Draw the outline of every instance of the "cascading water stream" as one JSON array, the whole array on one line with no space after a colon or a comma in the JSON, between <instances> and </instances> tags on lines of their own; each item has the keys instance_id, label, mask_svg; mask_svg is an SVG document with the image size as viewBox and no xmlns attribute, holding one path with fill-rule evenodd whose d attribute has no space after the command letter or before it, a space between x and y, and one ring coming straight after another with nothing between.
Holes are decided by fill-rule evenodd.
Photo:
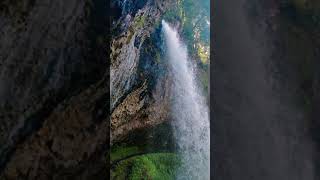
<instances>
[{"instance_id":1,"label":"cascading water stream","mask_svg":"<svg viewBox=\"0 0 320 180\"><path fill-rule=\"evenodd\" d=\"M193 66L188 60L188 56L187 49L180 40L177 31L171 27L163 20L162 24L167 50L168 63L173 80L172 91L173 94L172 99L172 124L176 141L178 147L178 151L182 157L182 165L177 173L177 180L206 180L210 179L210 134L209 111L203 97L200 92L195 79L195 75Z\"/></svg>"}]
</instances>

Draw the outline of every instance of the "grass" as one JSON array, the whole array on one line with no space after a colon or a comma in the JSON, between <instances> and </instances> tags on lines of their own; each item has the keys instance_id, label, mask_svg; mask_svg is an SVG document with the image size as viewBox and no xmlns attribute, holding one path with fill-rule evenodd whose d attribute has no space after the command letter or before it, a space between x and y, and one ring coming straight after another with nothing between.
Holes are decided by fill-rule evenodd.
<instances>
[{"instance_id":1,"label":"grass","mask_svg":"<svg viewBox=\"0 0 320 180\"><path fill-rule=\"evenodd\" d=\"M143 148L141 148L134 146L130 147L126 147L116 146L118 147L113 147L111 151L110 158L111 163L125 158L129 156L136 155L134 154L139 154L143 153Z\"/></svg>"},{"instance_id":2,"label":"grass","mask_svg":"<svg viewBox=\"0 0 320 180\"><path fill-rule=\"evenodd\" d=\"M148 154L132 157L127 159L120 162L112 169L111 174L111 179L114 180L164 180L162 179L170 180L174 180L176 175L175 173L177 168L179 167L180 162L180 158L176 154L172 153L151 153L153 154Z\"/></svg>"}]
</instances>

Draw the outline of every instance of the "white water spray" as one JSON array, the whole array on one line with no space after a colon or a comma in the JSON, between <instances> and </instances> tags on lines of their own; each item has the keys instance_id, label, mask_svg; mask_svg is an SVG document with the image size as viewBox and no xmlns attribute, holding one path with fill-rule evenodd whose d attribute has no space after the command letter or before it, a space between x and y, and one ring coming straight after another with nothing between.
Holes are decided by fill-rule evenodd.
<instances>
[{"instance_id":1,"label":"white water spray","mask_svg":"<svg viewBox=\"0 0 320 180\"><path fill-rule=\"evenodd\" d=\"M209 111L202 95L197 87L194 70L192 64L188 60L188 55L186 47L182 43L176 30L168 25L165 21L162 21L163 30L165 38L167 49L168 62L173 77L172 94L173 92L172 103L172 124L179 152L182 156L182 164L183 164L177 173L177 180L206 180L210 179L210 140Z\"/></svg>"}]
</instances>

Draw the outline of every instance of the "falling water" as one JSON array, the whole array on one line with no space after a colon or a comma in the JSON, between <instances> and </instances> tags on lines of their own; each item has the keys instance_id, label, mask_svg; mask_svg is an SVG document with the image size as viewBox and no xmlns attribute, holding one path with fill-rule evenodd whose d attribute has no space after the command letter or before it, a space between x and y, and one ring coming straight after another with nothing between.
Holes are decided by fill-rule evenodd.
<instances>
[{"instance_id":1,"label":"falling water","mask_svg":"<svg viewBox=\"0 0 320 180\"><path fill-rule=\"evenodd\" d=\"M208 109L203 97L197 87L197 82L196 84L194 69L190 61L188 63L188 54L185 45L180 41L179 36L176 30L168 25L165 21L162 21L163 30L167 49L168 61L173 80L172 93L173 93L172 100L172 118L173 116L172 124L179 152L182 156L182 165L177 174L177 179L190 180L208 180L210 177L210 133Z\"/></svg>"}]
</instances>

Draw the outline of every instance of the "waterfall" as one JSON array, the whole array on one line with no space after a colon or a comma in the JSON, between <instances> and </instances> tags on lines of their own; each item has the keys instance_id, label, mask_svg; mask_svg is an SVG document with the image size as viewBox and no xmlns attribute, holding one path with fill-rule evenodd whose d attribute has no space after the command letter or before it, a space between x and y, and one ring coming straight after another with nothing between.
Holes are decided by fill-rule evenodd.
<instances>
[{"instance_id":1,"label":"waterfall","mask_svg":"<svg viewBox=\"0 0 320 180\"><path fill-rule=\"evenodd\" d=\"M163 19L162 26L167 49L166 51L168 59L168 64L173 81L172 88L172 105L171 109L172 121L172 125L177 145L178 151L182 157L182 165L177 173L177 180L206 180L210 179L210 137L209 110L205 102L204 98L201 94L196 82L194 68L191 62L188 61L188 53L186 48L179 38L179 35L175 28L170 27Z\"/></svg>"}]
</instances>

